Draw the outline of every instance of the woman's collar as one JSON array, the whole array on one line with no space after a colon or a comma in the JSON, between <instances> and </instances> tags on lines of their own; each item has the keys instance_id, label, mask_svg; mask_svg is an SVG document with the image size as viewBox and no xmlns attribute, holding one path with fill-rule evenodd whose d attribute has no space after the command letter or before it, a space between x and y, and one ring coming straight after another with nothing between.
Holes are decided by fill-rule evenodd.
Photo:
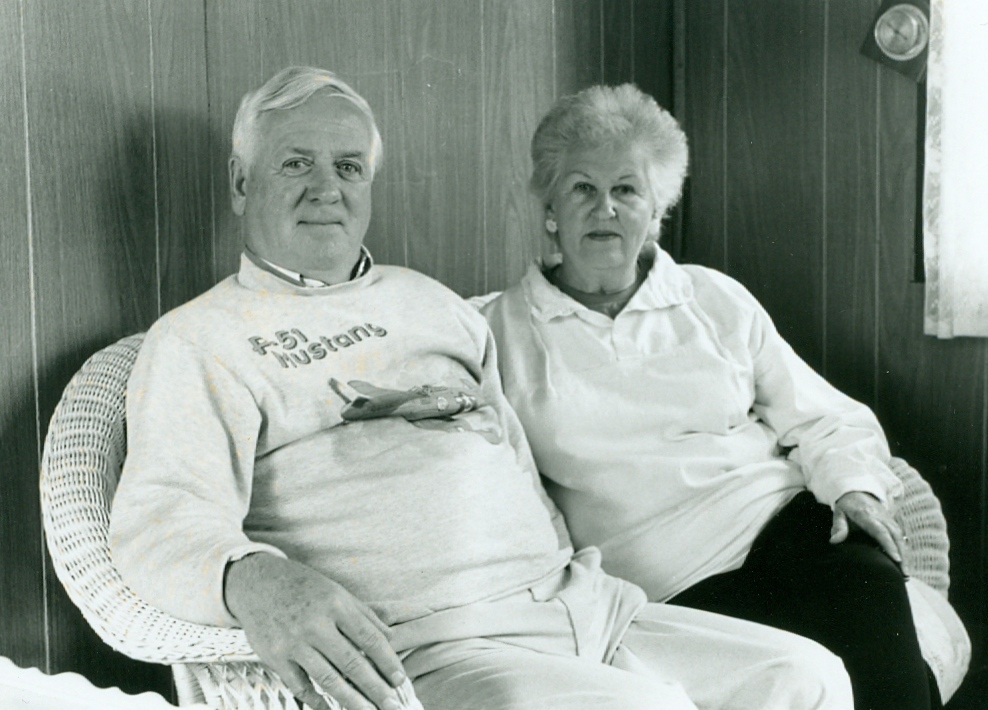
<instances>
[{"instance_id":1,"label":"woman's collar","mask_svg":"<svg viewBox=\"0 0 988 710\"><path fill-rule=\"evenodd\" d=\"M652 261L647 278L622 311L659 309L683 304L693 299L692 281L688 273L654 242L649 242L643 247L641 258ZM562 254L556 253L546 257L537 259L529 267L523 281L524 293L535 315L545 321L564 316L591 311L563 293L546 279L543 272L562 263Z\"/></svg>"}]
</instances>

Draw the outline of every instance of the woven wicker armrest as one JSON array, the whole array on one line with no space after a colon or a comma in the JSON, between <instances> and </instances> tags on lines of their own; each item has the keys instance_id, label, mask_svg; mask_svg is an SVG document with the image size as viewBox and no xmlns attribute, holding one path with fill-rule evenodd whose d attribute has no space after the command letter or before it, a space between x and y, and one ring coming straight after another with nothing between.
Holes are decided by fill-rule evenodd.
<instances>
[{"instance_id":1,"label":"woven wicker armrest","mask_svg":"<svg viewBox=\"0 0 988 710\"><path fill-rule=\"evenodd\" d=\"M125 405L127 381L144 336L139 334L121 339L92 356L69 382L52 416L42 458L40 486L44 528L54 570L73 603L104 642L121 653L141 661L172 665L181 704L206 703L212 707L230 709L249 707L267 710L298 710L294 698L276 675L257 660L242 630L205 626L181 621L143 602L123 581L112 563L108 541L109 511L126 451Z\"/></svg>"},{"instance_id":2,"label":"woven wicker armrest","mask_svg":"<svg viewBox=\"0 0 988 710\"><path fill-rule=\"evenodd\" d=\"M297 702L277 674L258 661L242 630L207 626L182 621L144 602L127 586L112 563L109 545L109 513L126 452L126 386L143 339L142 333L119 340L90 357L70 381L53 413L44 446L40 482L42 509L46 538L55 571L67 594L102 640L116 650L136 660L172 665L181 704L203 703L226 710L248 707L258 710L298 710ZM341 710L338 702L324 695L331 710Z\"/></svg>"},{"instance_id":3,"label":"woven wicker armrest","mask_svg":"<svg viewBox=\"0 0 988 710\"><path fill-rule=\"evenodd\" d=\"M946 597L949 589L949 541L946 523L939 500L935 496L929 483L925 481L915 469L902 459L892 458L890 462L891 469L902 481L904 488L903 495L895 501L895 517L909 540L909 546L905 561L910 574L923 581Z\"/></svg>"},{"instance_id":4,"label":"woven wicker armrest","mask_svg":"<svg viewBox=\"0 0 988 710\"><path fill-rule=\"evenodd\" d=\"M41 469L41 495L45 530L55 572L70 597L99 636L115 649L135 659L163 664L257 659L241 630L203 626L178 620L146 604L124 583L111 561L108 540L109 511L126 450L125 415L126 382L144 336L137 334L121 340L93 355L70 381L52 417L45 443Z\"/></svg>"}]
</instances>

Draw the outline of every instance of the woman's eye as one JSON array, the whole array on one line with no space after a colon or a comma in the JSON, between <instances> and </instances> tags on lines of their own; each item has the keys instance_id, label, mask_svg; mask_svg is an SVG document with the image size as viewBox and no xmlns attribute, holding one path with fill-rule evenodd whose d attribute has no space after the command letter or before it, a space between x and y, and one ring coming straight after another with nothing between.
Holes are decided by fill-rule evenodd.
<instances>
[{"instance_id":1,"label":"woman's eye","mask_svg":"<svg viewBox=\"0 0 988 710\"><path fill-rule=\"evenodd\" d=\"M588 183L583 182L579 182L574 185L574 191L578 193L587 194L592 194L594 191L594 187Z\"/></svg>"},{"instance_id":2,"label":"woman's eye","mask_svg":"<svg viewBox=\"0 0 988 710\"><path fill-rule=\"evenodd\" d=\"M614 189L615 193L622 196L637 194L637 192L633 185L617 185Z\"/></svg>"}]
</instances>

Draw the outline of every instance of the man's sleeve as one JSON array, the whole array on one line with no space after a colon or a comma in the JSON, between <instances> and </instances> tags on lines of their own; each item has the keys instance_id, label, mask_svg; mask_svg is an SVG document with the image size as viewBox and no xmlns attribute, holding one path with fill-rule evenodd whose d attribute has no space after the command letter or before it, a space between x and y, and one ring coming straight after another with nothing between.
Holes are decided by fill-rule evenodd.
<instances>
[{"instance_id":1,"label":"man's sleeve","mask_svg":"<svg viewBox=\"0 0 988 710\"><path fill-rule=\"evenodd\" d=\"M843 494L853 491L870 493L886 504L901 493L901 483L888 467L890 455L886 438L878 420L870 409L836 389L801 359L777 332L768 314L749 294L755 309L750 342L754 363L756 392L754 412L778 433L781 446L791 448L790 459L799 464L804 474L807 487L820 502L831 506Z\"/></svg>"},{"instance_id":2,"label":"man's sleeve","mask_svg":"<svg viewBox=\"0 0 988 710\"><path fill-rule=\"evenodd\" d=\"M223 602L223 576L228 563L253 552L264 551L282 555L276 548L251 542L242 531L249 505L256 440L262 419L251 393L214 357L164 328L152 329L143 344L128 385L127 408L128 454L113 504L110 529L112 556L125 582L146 601L179 618L205 624L231 626L236 624Z\"/></svg>"}]
</instances>

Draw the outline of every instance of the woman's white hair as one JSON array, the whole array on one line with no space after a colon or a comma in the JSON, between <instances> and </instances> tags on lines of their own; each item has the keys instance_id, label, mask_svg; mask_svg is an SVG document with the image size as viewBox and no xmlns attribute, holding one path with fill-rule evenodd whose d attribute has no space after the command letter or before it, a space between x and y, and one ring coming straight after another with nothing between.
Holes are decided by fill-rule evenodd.
<instances>
[{"instance_id":1,"label":"woman's white hair","mask_svg":"<svg viewBox=\"0 0 988 710\"><path fill-rule=\"evenodd\" d=\"M561 97L542 119L533 136L531 146L533 170L529 188L545 206L549 205L566 154L571 151L600 148L610 145L639 145L645 149L649 157L648 173L650 185L657 204L665 213L679 200L688 165L687 139L675 118L657 104L655 100L632 84L617 86L594 85L573 95Z\"/></svg>"},{"instance_id":2,"label":"woman's white hair","mask_svg":"<svg viewBox=\"0 0 988 710\"><path fill-rule=\"evenodd\" d=\"M349 85L328 70L305 66L291 66L277 73L256 90L246 93L242 99L234 121L232 136L232 151L243 163L245 171L249 171L253 163L258 139L258 122L263 113L272 110L287 110L301 105L318 91L325 89L332 95L348 99L368 118L372 131L372 141L370 159L372 173L375 173L383 157L383 144L371 109L367 101Z\"/></svg>"}]
</instances>

